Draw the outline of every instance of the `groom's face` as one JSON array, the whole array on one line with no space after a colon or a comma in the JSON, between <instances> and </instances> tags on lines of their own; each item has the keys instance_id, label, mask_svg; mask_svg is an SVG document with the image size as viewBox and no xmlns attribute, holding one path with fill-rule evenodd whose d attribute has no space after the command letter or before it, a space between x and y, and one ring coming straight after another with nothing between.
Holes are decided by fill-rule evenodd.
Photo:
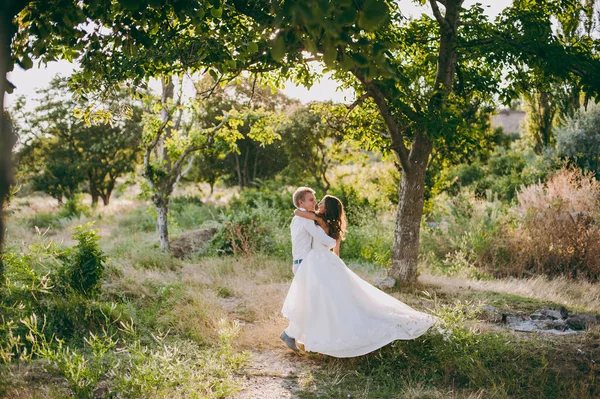
<instances>
[{"instance_id":1,"label":"groom's face","mask_svg":"<svg viewBox=\"0 0 600 399\"><path fill-rule=\"evenodd\" d=\"M299 207L302 208L306 209L308 211L314 211L317 203L315 196L311 193L310 192L305 194L304 199L303 201L299 201Z\"/></svg>"}]
</instances>

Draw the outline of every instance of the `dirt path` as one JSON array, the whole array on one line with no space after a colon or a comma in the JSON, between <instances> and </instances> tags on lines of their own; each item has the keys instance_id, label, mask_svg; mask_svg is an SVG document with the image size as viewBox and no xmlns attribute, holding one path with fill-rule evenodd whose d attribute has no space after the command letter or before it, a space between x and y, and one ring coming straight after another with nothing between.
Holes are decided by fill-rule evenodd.
<instances>
[{"instance_id":1,"label":"dirt path","mask_svg":"<svg viewBox=\"0 0 600 399\"><path fill-rule=\"evenodd\" d=\"M241 399L285 399L298 398L298 392L310 386L312 371L316 369L316 364L306 357L282 349L282 350L251 351L251 357L241 376L242 380L242 391L234 398Z\"/></svg>"}]
</instances>

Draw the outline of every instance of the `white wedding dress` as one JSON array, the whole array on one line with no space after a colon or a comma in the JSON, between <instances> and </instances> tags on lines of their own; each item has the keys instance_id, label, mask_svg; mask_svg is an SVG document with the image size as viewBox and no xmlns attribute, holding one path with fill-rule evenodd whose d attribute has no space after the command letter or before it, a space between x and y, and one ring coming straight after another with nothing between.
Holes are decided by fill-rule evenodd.
<instances>
[{"instance_id":1,"label":"white wedding dress","mask_svg":"<svg viewBox=\"0 0 600 399\"><path fill-rule=\"evenodd\" d=\"M285 332L304 346L305 350L342 358L360 356L382 347L395 340L408 340L417 338L426 332L436 322L433 316L417 311L366 282L349 269L339 257L323 244L314 241L313 248L300 265L289 290L283 306L282 313L291 322Z\"/></svg>"}]
</instances>

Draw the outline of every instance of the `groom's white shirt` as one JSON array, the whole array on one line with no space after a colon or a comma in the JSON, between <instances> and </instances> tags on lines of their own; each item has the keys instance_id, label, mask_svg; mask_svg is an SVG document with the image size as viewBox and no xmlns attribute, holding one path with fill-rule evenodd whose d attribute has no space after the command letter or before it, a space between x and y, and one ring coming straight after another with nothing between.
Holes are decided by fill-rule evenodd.
<instances>
[{"instance_id":1,"label":"groom's white shirt","mask_svg":"<svg viewBox=\"0 0 600 399\"><path fill-rule=\"evenodd\" d=\"M298 216L294 216L290 225L292 242L292 253L294 261L305 258L308 254L312 247L313 238L315 238L319 243L331 248L335 247L336 240L327 235L323 229L315 224L313 220L308 219ZM293 268L293 272L295 275L300 264L294 262ZM306 209L298 208L303 211Z\"/></svg>"}]
</instances>

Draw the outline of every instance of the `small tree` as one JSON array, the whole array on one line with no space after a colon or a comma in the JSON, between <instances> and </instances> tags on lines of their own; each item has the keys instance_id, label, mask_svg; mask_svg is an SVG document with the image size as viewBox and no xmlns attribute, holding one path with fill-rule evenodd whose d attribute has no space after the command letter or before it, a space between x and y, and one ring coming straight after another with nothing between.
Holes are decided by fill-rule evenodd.
<instances>
[{"instance_id":1,"label":"small tree","mask_svg":"<svg viewBox=\"0 0 600 399\"><path fill-rule=\"evenodd\" d=\"M327 173L333 164L338 163L342 154L342 145L343 133L326 123L326 117L319 112L319 107L313 108L309 106L297 109L280 129L280 133L282 137L282 148L287 157L289 164L285 171L286 177L298 183L310 178L322 192L327 192L331 186Z\"/></svg>"},{"instance_id":2,"label":"small tree","mask_svg":"<svg viewBox=\"0 0 600 399\"><path fill-rule=\"evenodd\" d=\"M556 145L559 156L571 158L580 167L594 172L597 177L600 170L600 106L596 104L590 104L587 110L582 109L576 113L574 117L566 120L564 127L558 128L556 134Z\"/></svg>"},{"instance_id":3,"label":"small tree","mask_svg":"<svg viewBox=\"0 0 600 399\"><path fill-rule=\"evenodd\" d=\"M122 93L116 98L99 107L114 107L118 100L122 105L127 104L131 113L131 118L123 120L112 120L110 124L88 125L77 115L82 113L81 108L88 108L88 103L84 101L77 101L69 89L65 79L55 78L43 93L40 103L33 112L22 114L20 134L23 145L17 156L21 177L30 180L34 190L43 191L62 202L63 196L70 200L79 190L91 193L93 206L102 198L104 205L108 204L117 178L126 173L133 171L140 154L139 147L141 135L141 111Z\"/></svg>"},{"instance_id":4,"label":"small tree","mask_svg":"<svg viewBox=\"0 0 600 399\"><path fill-rule=\"evenodd\" d=\"M238 128L244 125L249 126L249 138L268 144L278 138L273 127L269 125L269 114L255 111L240 112L233 108L222 116L217 124L207 127L199 121L200 100L191 100L188 105L183 104L181 89L178 96L174 100L174 84L171 78L162 78L162 94L159 101L154 101L153 106L149 108L144 116L144 167L143 174L147 184L146 191L157 209L157 228L159 235L160 248L165 251L169 250L168 231L168 214L170 197L177 183L192 168L194 156L197 152L213 149L219 146L229 152L235 151L237 142L241 137Z\"/></svg>"}]
</instances>

